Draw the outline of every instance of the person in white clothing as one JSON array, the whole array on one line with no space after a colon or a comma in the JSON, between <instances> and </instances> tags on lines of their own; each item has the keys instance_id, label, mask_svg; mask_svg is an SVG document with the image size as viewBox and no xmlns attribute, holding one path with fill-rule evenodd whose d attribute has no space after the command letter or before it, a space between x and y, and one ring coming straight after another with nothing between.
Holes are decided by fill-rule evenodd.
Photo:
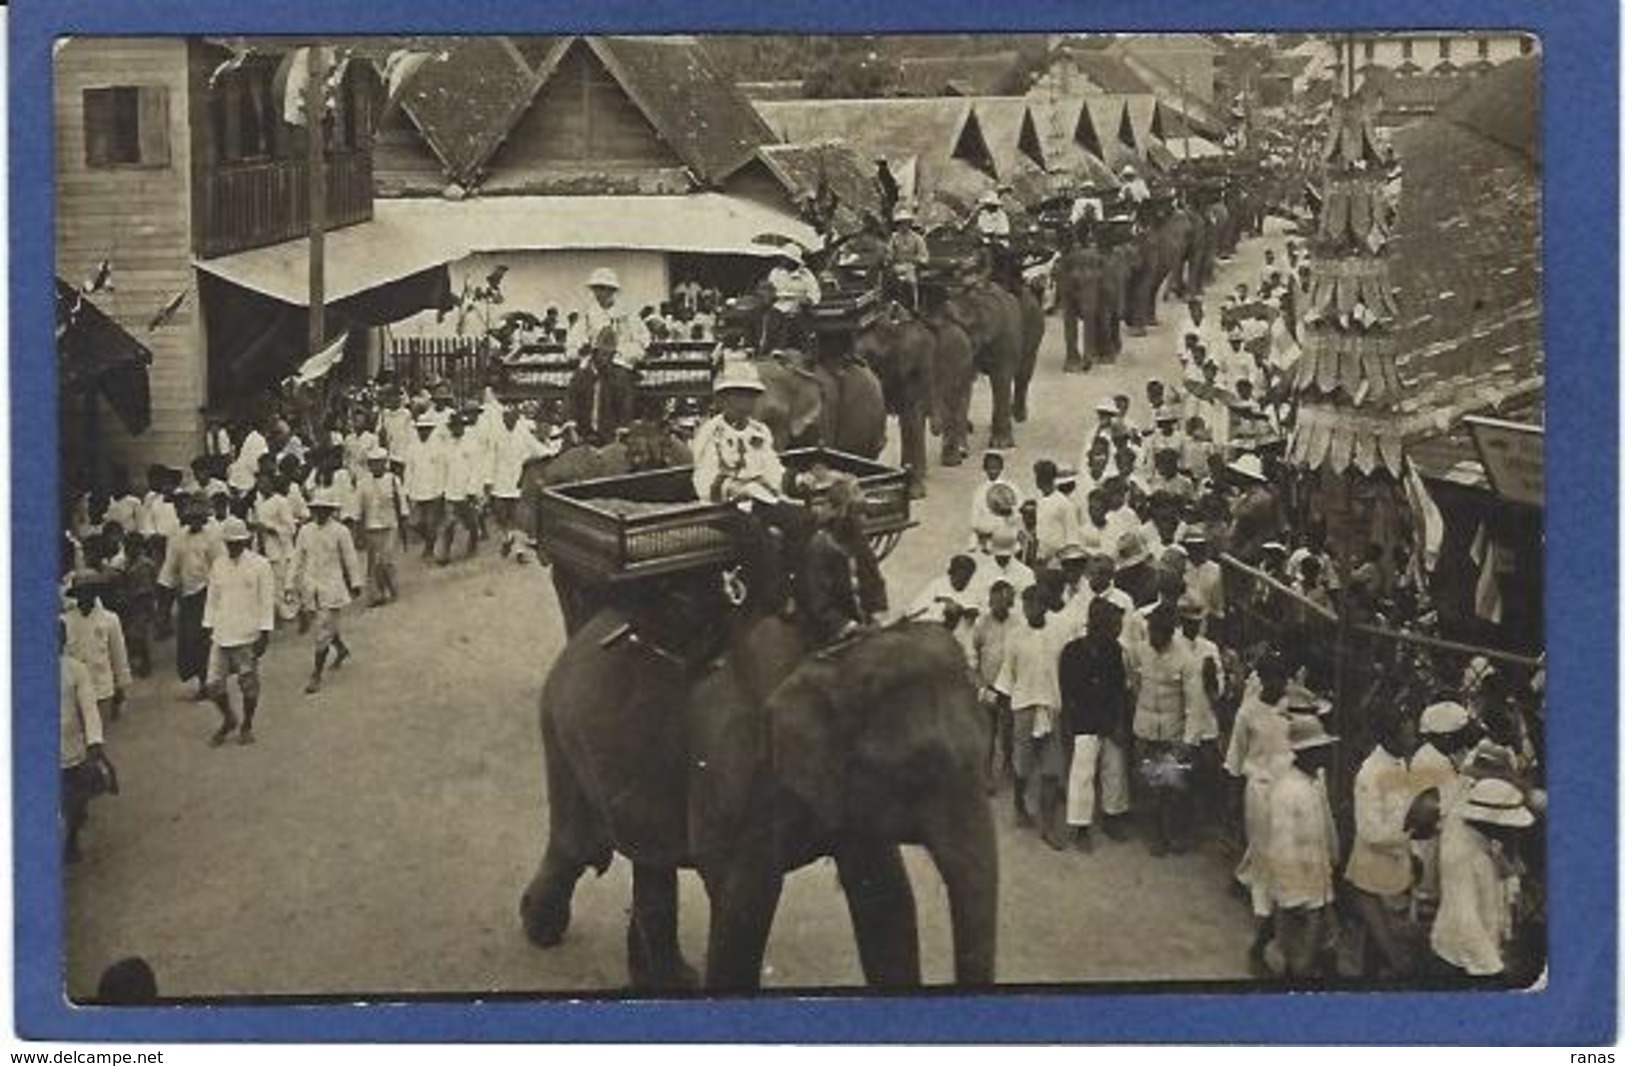
<instances>
[{"instance_id":1,"label":"person in white clothing","mask_svg":"<svg viewBox=\"0 0 1625 1066\"><path fill-rule=\"evenodd\" d=\"M298 617L299 607L288 572L298 525L293 505L288 495L288 481L279 474L265 473L258 478L256 497L253 509L253 524L259 535L260 554L271 567L274 583L277 615L284 621L290 621Z\"/></svg>"},{"instance_id":2,"label":"person in white clothing","mask_svg":"<svg viewBox=\"0 0 1625 1066\"><path fill-rule=\"evenodd\" d=\"M1081 535L1078 513L1071 499L1059 492L1056 485L1058 473L1055 463L1047 459L1040 459L1034 465L1034 476L1038 491L1036 503L1036 559L1038 564L1047 566L1064 545L1079 542Z\"/></svg>"},{"instance_id":3,"label":"person in white clothing","mask_svg":"<svg viewBox=\"0 0 1625 1066\"><path fill-rule=\"evenodd\" d=\"M1437 959L1458 973L1471 977L1494 977L1506 971L1506 950L1514 931L1512 913L1519 886L1514 858L1517 837L1535 822L1520 788L1499 778L1483 778L1465 793L1458 808L1443 816L1440 833L1440 905L1430 933L1430 946Z\"/></svg>"},{"instance_id":4,"label":"person in white clothing","mask_svg":"<svg viewBox=\"0 0 1625 1066\"><path fill-rule=\"evenodd\" d=\"M645 356L650 340L647 328L634 309L624 308L617 303L620 287L617 275L610 268L598 268L586 280L592 299L571 324L566 339L567 351L585 358L594 344L607 333L613 337L615 345L612 361L629 370L635 370Z\"/></svg>"},{"instance_id":5,"label":"person in white clothing","mask_svg":"<svg viewBox=\"0 0 1625 1066\"><path fill-rule=\"evenodd\" d=\"M106 587L104 579L95 571L75 575L71 588L74 607L63 616L67 652L86 666L90 673L99 710L105 719L118 719L131 678L126 645L120 619L102 604L100 597Z\"/></svg>"},{"instance_id":6,"label":"person in white clothing","mask_svg":"<svg viewBox=\"0 0 1625 1066\"><path fill-rule=\"evenodd\" d=\"M382 445L388 450L392 462L403 464L412 444L416 438L413 415L399 387L392 386L385 392L383 400L384 406L379 415L377 431Z\"/></svg>"},{"instance_id":7,"label":"person in white clothing","mask_svg":"<svg viewBox=\"0 0 1625 1066\"><path fill-rule=\"evenodd\" d=\"M1065 769L1065 757L1060 732L1061 695L1058 672L1060 654L1067 635L1060 628L1047 625L1047 611L1043 591L1035 585L1027 587L1020 596L1026 626L1018 626L1010 635L1001 670L993 689L1000 695L1003 713L1011 715L1015 776L1015 810L1018 825L1032 825L1026 792L1035 779L1038 786L1038 818L1043 840L1057 851L1066 847L1059 822L1061 782Z\"/></svg>"},{"instance_id":8,"label":"person in white clothing","mask_svg":"<svg viewBox=\"0 0 1625 1066\"><path fill-rule=\"evenodd\" d=\"M221 714L221 724L211 738L211 744L218 747L237 729L239 745L254 743L253 724L260 693L258 659L263 655L275 624L276 584L269 561L248 548L254 534L240 518L227 518L222 533L226 552L212 563L203 623L211 633L211 648L205 688ZM229 702L228 680L236 675L242 696L241 728Z\"/></svg>"},{"instance_id":9,"label":"person in white clothing","mask_svg":"<svg viewBox=\"0 0 1625 1066\"><path fill-rule=\"evenodd\" d=\"M988 542L986 554L978 558L976 574L973 580L977 592L976 603L983 610L988 606L988 595L994 582L1000 580L1007 581L1018 598L1037 582L1033 570L1014 556L1019 546L1019 537L1014 531L1002 530L993 535Z\"/></svg>"},{"instance_id":10,"label":"person in white clothing","mask_svg":"<svg viewBox=\"0 0 1625 1066\"><path fill-rule=\"evenodd\" d=\"M433 559L435 545L444 517L446 477L447 478L445 444L435 435L439 424L426 414L415 421L417 436L406 452L403 485L411 509L413 522L423 546L423 559Z\"/></svg>"},{"instance_id":11,"label":"person in white clothing","mask_svg":"<svg viewBox=\"0 0 1625 1066\"><path fill-rule=\"evenodd\" d=\"M1197 664L1199 674L1191 691L1187 711L1194 740L1192 789L1198 810L1216 810L1221 802L1218 774L1221 759L1217 747L1220 735L1216 706L1226 684L1220 649L1202 633L1206 615L1198 602L1186 592L1177 605L1180 627L1179 640Z\"/></svg>"},{"instance_id":12,"label":"person in white clothing","mask_svg":"<svg viewBox=\"0 0 1625 1066\"><path fill-rule=\"evenodd\" d=\"M1291 980L1323 975L1323 955L1327 945L1327 914L1335 899L1333 868L1338 852L1336 832L1323 780L1337 737L1328 733L1316 715L1294 715L1289 718L1287 739L1292 764L1277 775L1268 793L1269 840L1267 857L1271 898L1275 913L1277 939L1284 961L1284 976Z\"/></svg>"},{"instance_id":13,"label":"person in white clothing","mask_svg":"<svg viewBox=\"0 0 1625 1066\"><path fill-rule=\"evenodd\" d=\"M1248 959L1255 973L1264 972L1264 952L1275 931L1267 854L1269 843L1269 788L1291 762L1286 703L1287 669L1279 653L1269 652L1258 661L1254 678L1250 678L1232 727L1224 768L1231 777L1243 781L1242 812L1246 849L1233 875L1247 889L1257 926Z\"/></svg>"},{"instance_id":14,"label":"person in white clothing","mask_svg":"<svg viewBox=\"0 0 1625 1066\"><path fill-rule=\"evenodd\" d=\"M357 491L360 502L360 529L367 557L368 605L375 606L398 599L396 579L396 554L401 528L407 517L404 493L398 475L389 468L389 452L380 445L367 456L367 469L358 481Z\"/></svg>"},{"instance_id":15,"label":"person in white clothing","mask_svg":"<svg viewBox=\"0 0 1625 1066\"><path fill-rule=\"evenodd\" d=\"M982 464L985 480L973 490L970 515L971 547L985 550L988 540L997 532L1005 530L1015 533L1021 529L1019 514L1021 492L1014 483L1004 477L1005 461L1002 452L991 449L984 454Z\"/></svg>"},{"instance_id":16,"label":"person in white clothing","mask_svg":"<svg viewBox=\"0 0 1625 1066\"><path fill-rule=\"evenodd\" d=\"M1465 707L1454 701L1440 701L1425 707L1418 722L1422 742L1410 760L1412 790L1418 797L1427 792L1436 792L1439 818L1447 819L1469 785L1460 771L1474 739L1470 731L1471 718ZM1418 919L1425 922L1431 919L1439 900L1439 838L1414 840L1412 847L1421 867L1413 891L1413 908Z\"/></svg>"},{"instance_id":17,"label":"person in white clothing","mask_svg":"<svg viewBox=\"0 0 1625 1066\"><path fill-rule=\"evenodd\" d=\"M103 767L103 726L89 669L67 651L66 625L59 623L59 682L60 730L59 759L64 840L64 862L71 864L80 859L79 836L87 819L90 800L98 793L97 780Z\"/></svg>"},{"instance_id":18,"label":"person in white clothing","mask_svg":"<svg viewBox=\"0 0 1625 1066\"><path fill-rule=\"evenodd\" d=\"M1366 942L1365 976L1409 977L1415 964L1409 944L1398 928L1398 916L1407 911L1413 878L1408 821L1414 796L1407 761L1415 742L1414 722L1403 713L1391 712L1377 724L1377 742L1356 773L1353 792L1355 836L1343 876L1351 889L1352 903Z\"/></svg>"},{"instance_id":19,"label":"person in white clothing","mask_svg":"<svg viewBox=\"0 0 1625 1066\"><path fill-rule=\"evenodd\" d=\"M502 533L501 554L507 555L517 547L522 553L526 540L519 512L521 485L526 464L554 453L556 449L550 448L538 440L532 427L521 415L517 408L510 406L503 412L501 425L494 434L492 445L492 468L490 488L495 520Z\"/></svg>"},{"instance_id":20,"label":"person in white clothing","mask_svg":"<svg viewBox=\"0 0 1625 1066\"><path fill-rule=\"evenodd\" d=\"M480 443L468 433L468 420L462 416L455 416L449 424L450 438L443 443L445 515L438 534L436 560L441 565L448 565L458 524L467 530L466 557L473 557L480 539L478 513L483 500L485 474Z\"/></svg>"},{"instance_id":21,"label":"person in white clothing","mask_svg":"<svg viewBox=\"0 0 1625 1066\"><path fill-rule=\"evenodd\" d=\"M336 651L332 668L339 669L351 653L340 632L340 613L359 594L363 578L349 528L334 520L340 504L330 489L323 489L311 501L312 523L301 529L296 540L296 580L303 593L303 599L317 619L313 672L305 691L312 695L320 690L330 648Z\"/></svg>"}]
</instances>

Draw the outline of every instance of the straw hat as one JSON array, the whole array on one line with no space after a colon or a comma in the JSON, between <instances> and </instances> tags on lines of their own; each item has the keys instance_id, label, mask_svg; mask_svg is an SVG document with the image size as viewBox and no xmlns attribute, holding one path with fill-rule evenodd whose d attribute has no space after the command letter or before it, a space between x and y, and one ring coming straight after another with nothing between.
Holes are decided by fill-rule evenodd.
<instances>
[{"instance_id":1,"label":"straw hat","mask_svg":"<svg viewBox=\"0 0 1625 1066\"><path fill-rule=\"evenodd\" d=\"M332 487L323 487L316 491L309 503L309 507L313 509L322 508L336 510L341 507L337 494Z\"/></svg>"},{"instance_id":2,"label":"straw hat","mask_svg":"<svg viewBox=\"0 0 1625 1066\"><path fill-rule=\"evenodd\" d=\"M1228 465L1226 469L1240 476L1262 483L1267 481L1261 460L1257 454L1249 452L1242 455Z\"/></svg>"},{"instance_id":3,"label":"straw hat","mask_svg":"<svg viewBox=\"0 0 1625 1066\"><path fill-rule=\"evenodd\" d=\"M1340 739L1328 732L1318 716L1310 715L1293 715L1289 717L1288 730L1288 742L1292 751L1308 750L1333 744Z\"/></svg>"},{"instance_id":4,"label":"straw hat","mask_svg":"<svg viewBox=\"0 0 1625 1066\"><path fill-rule=\"evenodd\" d=\"M242 519L233 516L226 519L222 524L221 535L223 540L228 543L252 540L252 534L247 525Z\"/></svg>"},{"instance_id":5,"label":"straw hat","mask_svg":"<svg viewBox=\"0 0 1625 1066\"><path fill-rule=\"evenodd\" d=\"M1441 736L1453 734L1465 728L1469 724L1470 714L1464 706L1454 701L1441 701L1428 706L1423 711L1420 718L1419 729L1422 734L1432 736Z\"/></svg>"},{"instance_id":6,"label":"straw hat","mask_svg":"<svg viewBox=\"0 0 1625 1066\"><path fill-rule=\"evenodd\" d=\"M387 449L380 446L376 446L368 451L366 458L367 462L380 461L388 461L390 455Z\"/></svg>"},{"instance_id":7,"label":"straw hat","mask_svg":"<svg viewBox=\"0 0 1625 1066\"><path fill-rule=\"evenodd\" d=\"M1127 568L1147 561L1151 555L1141 534L1133 529L1123 533L1119 538L1116 551L1116 563L1119 568Z\"/></svg>"},{"instance_id":8,"label":"straw hat","mask_svg":"<svg viewBox=\"0 0 1625 1066\"><path fill-rule=\"evenodd\" d=\"M1529 827L1535 819L1525 802L1524 794L1517 786L1503 779L1491 777L1479 780L1473 785L1460 809L1461 816L1465 821L1516 828Z\"/></svg>"}]
</instances>

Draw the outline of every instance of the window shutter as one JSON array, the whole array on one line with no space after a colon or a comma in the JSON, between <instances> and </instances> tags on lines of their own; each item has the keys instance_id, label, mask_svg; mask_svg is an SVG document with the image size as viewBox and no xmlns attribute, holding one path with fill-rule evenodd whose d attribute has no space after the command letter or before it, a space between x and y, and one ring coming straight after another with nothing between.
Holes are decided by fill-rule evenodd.
<instances>
[{"instance_id":1,"label":"window shutter","mask_svg":"<svg viewBox=\"0 0 1625 1066\"><path fill-rule=\"evenodd\" d=\"M167 166L170 160L169 145L169 116L167 88L160 86L143 86L138 89L138 124L140 143L140 164L150 166Z\"/></svg>"},{"instance_id":2,"label":"window shutter","mask_svg":"<svg viewBox=\"0 0 1625 1066\"><path fill-rule=\"evenodd\" d=\"M86 165L92 167L105 167L112 162L112 139L113 117L112 92L107 89L85 89L82 94Z\"/></svg>"}]
</instances>

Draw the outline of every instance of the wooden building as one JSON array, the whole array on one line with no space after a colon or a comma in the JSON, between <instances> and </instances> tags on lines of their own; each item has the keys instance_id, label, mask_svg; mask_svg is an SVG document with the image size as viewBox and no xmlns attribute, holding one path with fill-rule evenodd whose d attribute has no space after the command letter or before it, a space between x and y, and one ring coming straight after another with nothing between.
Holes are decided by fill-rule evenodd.
<instances>
[{"instance_id":1,"label":"wooden building","mask_svg":"<svg viewBox=\"0 0 1625 1066\"><path fill-rule=\"evenodd\" d=\"M200 450L205 410L245 402L305 357L303 299L260 303L266 289L233 277L237 256L257 256L281 261L280 274L300 278L310 217L306 130L287 121L284 91L294 57L287 45L262 43L238 51L202 38L75 37L55 49L56 274L73 285L93 275L106 260L111 283L85 298L150 351L150 426L137 435L92 405L64 412L64 441L79 441L90 422L97 431L100 458L137 467L156 461L182 463ZM375 76L366 63L346 65L325 130L327 228L339 233L367 226L372 216L371 123L378 97ZM364 275L348 296L373 289L379 279ZM339 307L334 328L343 328L343 309Z\"/></svg>"}]
</instances>

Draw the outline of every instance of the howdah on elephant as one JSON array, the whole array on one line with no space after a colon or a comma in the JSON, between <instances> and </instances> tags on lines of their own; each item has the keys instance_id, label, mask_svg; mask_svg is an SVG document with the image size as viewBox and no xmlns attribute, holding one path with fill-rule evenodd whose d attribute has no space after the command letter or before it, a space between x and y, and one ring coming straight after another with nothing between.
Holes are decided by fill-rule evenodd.
<instances>
[{"instance_id":1,"label":"howdah on elephant","mask_svg":"<svg viewBox=\"0 0 1625 1066\"><path fill-rule=\"evenodd\" d=\"M775 615L730 617L726 649L717 664L700 672L636 637L636 610L609 605L571 636L548 676L540 703L550 812L546 852L520 903L526 933L539 946L557 945L568 928L576 882L588 866L603 871L617 851L633 862L633 897L627 944L631 983L638 988L686 987L695 977L679 951L677 871L697 869L712 905L704 984L713 989L756 989L784 875L821 857L834 857L869 984L907 987L921 981L915 904L898 846L919 843L931 854L947 888L954 938L955 978L961 985L993 982L998 856L982 775L987 730L957 646L944 627L917 622L888 627L810 656L797 627Z\"/></svg>"}]
</instances>

